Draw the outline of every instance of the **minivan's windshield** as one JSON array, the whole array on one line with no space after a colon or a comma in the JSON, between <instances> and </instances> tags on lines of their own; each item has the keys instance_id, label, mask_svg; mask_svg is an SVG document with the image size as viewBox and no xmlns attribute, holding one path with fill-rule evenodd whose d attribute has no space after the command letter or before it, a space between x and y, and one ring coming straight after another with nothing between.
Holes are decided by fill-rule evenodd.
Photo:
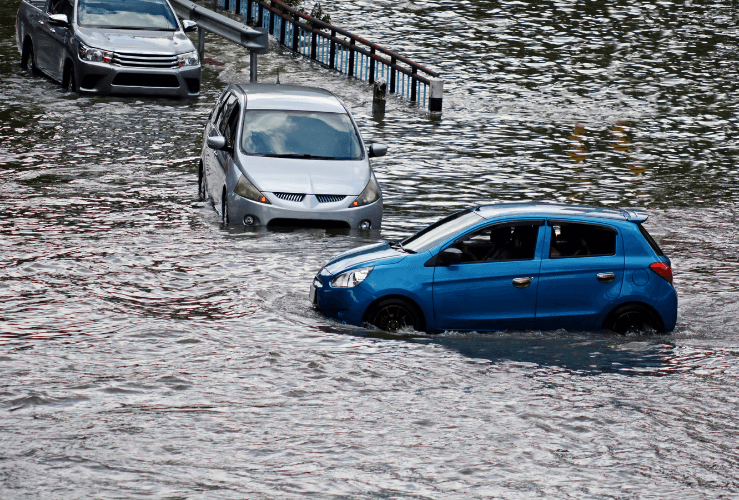
<instances>
[{"instance_id":1,"label":"minivan's windshield","mask_svg":"<svg viewBox=\"0 0 739 500\"><path fill-rule=\"evenodd\" d=\"M164 0L79 0L77 17L79 26L85 27L167 31L175 31L179 28L175 15Z\"/></svg>"},{"instance_id":2,"label":"minivan's windshield","mask_svg":"<svg viewBox=\"0 0 739 500\"><path fill-rule=\"evenodd\" d=\"M349 116L345 114L321 112L276 110L247 110L245 114L241 145L245 153L252 155L287 158L301 158L357 160L364 156L357 133Z\"/></svg>"},{"instance_id":3,"label":"minivan's windshield","mask_svg":"<svg viewBox=\"0 0 739 500\"><path fill-rule=\"evenodd\" d=\"M407 251L409 250L418 253L428 250L441 243L451 236L456 234L482 221L484 218L469 209L455 213L423 229L417 233L401 242L402 248Z\"/></svg>"}]
</instances>

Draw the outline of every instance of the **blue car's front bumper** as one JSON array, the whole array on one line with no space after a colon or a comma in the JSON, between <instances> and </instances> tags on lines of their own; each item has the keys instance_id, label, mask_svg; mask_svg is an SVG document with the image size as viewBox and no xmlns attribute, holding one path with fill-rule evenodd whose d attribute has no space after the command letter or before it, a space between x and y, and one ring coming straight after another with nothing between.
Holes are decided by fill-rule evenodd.
<instances>
[{"instance_id":1,"label":"blue car's front bumper","mask_svg":"<svg viewBox=\"0 0 739 500\"><path fill-rule=\"evenodd\" d=\"M349 288L336 288L331 286L330 282L335 276L328 274L319 274L314 279L311 285L310 298L315 308L321 310L325 316L345 323L361 326L363 318L367 305L373 302L374 298L371 292L360 286Z\"/></svg>"}]
</instances>

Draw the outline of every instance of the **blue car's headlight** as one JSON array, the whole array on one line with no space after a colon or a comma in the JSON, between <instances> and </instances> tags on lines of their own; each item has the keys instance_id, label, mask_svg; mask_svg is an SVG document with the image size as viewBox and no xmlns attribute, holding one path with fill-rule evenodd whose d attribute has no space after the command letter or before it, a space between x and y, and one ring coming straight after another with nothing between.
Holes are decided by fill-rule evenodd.
<instances>
[{"instance_id":1,"label":"blue car's headlight","mask_svg":"<svg viewBox=\"0 0 739 500\"><path fill-rule=\"evenodd\" d=\"M339 275L331 281L332 287L344 287L351 288L363 282L373 269L373 267L366 267L364 268L356 269L343 273Z\"/></svg>"}]
</instances>

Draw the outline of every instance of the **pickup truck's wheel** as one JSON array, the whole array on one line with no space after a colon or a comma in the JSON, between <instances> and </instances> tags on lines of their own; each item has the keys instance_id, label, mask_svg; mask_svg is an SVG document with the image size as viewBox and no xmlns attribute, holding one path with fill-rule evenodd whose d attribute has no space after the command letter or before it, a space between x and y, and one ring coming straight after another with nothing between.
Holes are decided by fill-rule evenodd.
<instances>
[{"instance_id":1,"label":"pickup truck's wheel","mask_svg":"<svg viewBox=\"0 0 739 500\"><path fill-rule=\"evenodd\" d=\"M421 320L413 305L402 299L389 299L379 302L368 315L367 318L371 324L382 330L389 331L396 331L406 327L411 327L416 330L422 330Z\"/></svg>"},{"instance_id":2,"label":"pickup truck's wheel","mask_svg":"<svg viewBox=\"0 0 739 500\"><path fill-rule=\"evenodd\" d=\"M62 87L64 90L68 90L72 92L78 92L78 87L76 81L74 67L72 63L69 60L65 65L62 82Z\"/></svg>"},{"instance_id":3,"label":"pickup truck's wheel","mask_svg":"<svg viewBox=\"0 0 739 500\"><path fill-rule=\"evenodd\" d=\"M21 55L21 67L24 69L30 69L31 73L35 75L38 74L38 69L36 65L35 58L32 41L30 39L26 39L24 43Z\"/></svg>"}]
</instances>

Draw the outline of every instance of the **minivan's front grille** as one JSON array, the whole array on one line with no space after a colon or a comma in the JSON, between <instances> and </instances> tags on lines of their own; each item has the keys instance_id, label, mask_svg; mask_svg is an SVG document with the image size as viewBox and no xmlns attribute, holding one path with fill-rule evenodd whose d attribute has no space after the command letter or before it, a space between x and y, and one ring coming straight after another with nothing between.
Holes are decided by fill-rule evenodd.
<instances>
[{"instance_id":1,"label":"minivan's front grille","mask_svg":"<svg viewBox=\"0 0 739 500\"><path fill-rule=\"evenodd\" d=\"M279 193L275 192L274 194L277 198L288 201L295 202L302 202L305 196L304 194L288 193Z\"/></svg>"},{"instance_id":2,"label":"minivan's front grille","mask_svg":"<svg viewBox=\"0 0 739 500\"><path fill-rule=\"evenodd\" d=\"M176 55L137 54L135 53L125 53L115 52L113 55L112 64L128 67L166 68L175 68L180 66Z\"/></svg>"},{"instance_id":3,"label":"minivan's front grille","mask_svg":"<svg viewBox=\"0 0 739 500\"><path fill-rule=\"evenodd\" d=\"M319 203L332 203L341 201L345 199L347 197L344 195L322 195L320 194L315 196L318 199Z\"/></svg>"}]
</instances>

